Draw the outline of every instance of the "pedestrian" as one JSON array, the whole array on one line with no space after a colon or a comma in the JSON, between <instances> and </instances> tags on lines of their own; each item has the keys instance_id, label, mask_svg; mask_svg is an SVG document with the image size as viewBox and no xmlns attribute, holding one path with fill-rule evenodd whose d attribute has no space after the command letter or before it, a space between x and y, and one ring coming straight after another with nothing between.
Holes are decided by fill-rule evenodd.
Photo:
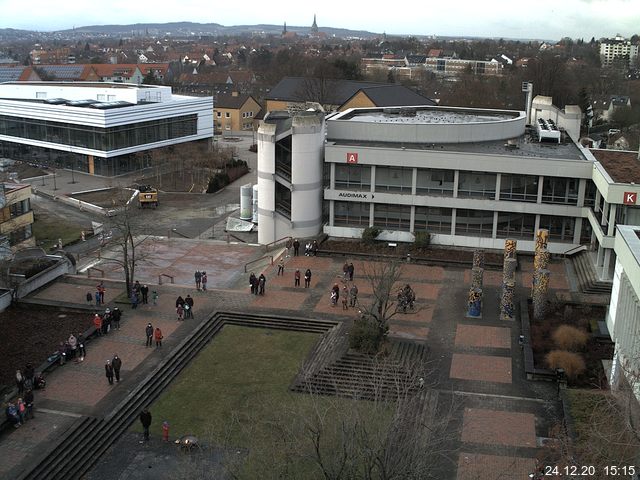
<instances>
[{"instance_id":1,"label":"pedestrian","mask_svg":"<svg viewBox=\"0 0 640 480\"><path fill-rule=\"evenodd\" d=\"M342 298L342 306L343 310L348 310L348 298L349 294L348 291L346 284L344 287L343 285Z\"/></svg>"},{"instance_id":2,"label":"pedestrian","mask_svg":"<svg viewBox=\"0 0 640 480\"><path fill-rule=\"evenodd\" d=\"M298 256L299 255L299 251L300 243L298 239L297 238L293 240L294 256Z\"/></svg>"},{"instance_id":3,"label":"pedestrian","mask_svg":"<svg viewBox=\"0 0 640 480\"><path fill-rule=\"evenodd\" d=\"M163 336L160 328L156 326L155 330L154 335L156 346L156 348L158 348L162 346L162 342Z\"/></svg>"},{"instance_id":4,"label":"pedestrian","mask_svg":"<svg viewBox=\"0 0 640 480\"><path fill-rule=\"evenodd\" d=\"M86 355L86 353L83 334L79 334L78 339L77 337L78 351L78 358L75 362L83 362Z\"/></svg>"},{"instance_id":5,"label":"pedestrian","mask_svg":"<svg viewBox=\"0 0 640 480\"><path fill-rule=\"evenodd\" d=\"M202 290L205 291L207 290L207 282L208 280L206 271L203 271L201 280Z\"/></svg>"},{"instance_id":6,"label":"pedestrian","mask_svg":"<svg viewBox=\"0 0 640 480\"><path fill-rule=\"evenodd\" d=\"M309 288L310 286L311 279L312 273L310 269L307 269L305 272L304 278L305 282L305 288Z\"/></svg>"},{"instance_id":7,"label":"pedestrian","mask_svg":"<svg viewBox=\"0 0 640 480\"><path fill-rule=\"evenodd\" d=\"M105 289L103 281L101 281L96 287L96 289L99 294L100 300L100 304L102 305L104 304L104 300L105 294L106 289Z\"/></svg>"},{"instance_id":8,"label":"pedestrian","mask_svg":"<svg viewBox=\"0 0 640 480\"><path fill-rule=\"evenodd\" d=\"M298 270L297 268L294 274L294 285L295 287L299 287L300 285L300 280L301 276L299 268Z\"/></svg>"},{"instance_id":9,"label":"pedestrian","mask_svg":"<svg viewBox=\"0 0 640 480\"><path fill-rule=\"evenodd\" d=\"M144 408L139 416L140 421L143 427L143 435L144 441L149 441L149 430L152 420L152 416L148 409Z\"/></svg>"},{"instance_id":10,"label":"pedestrian","mask_svg":"<svg viewBox=\"0 0 640 480\"><path fill-rule=\"evenodd\" d=\"M131 305L132 309L137 309L137 306L139 302L139 299L138 292L134 291L132 291L130 299L131 301Z\"/></svg>"},{"instance_id":11,"label":"pedestrian","mask_svg":"<svg viewBox=\"0 0 640 480\"><path fill-rule=\"evenodd\" d=\"M29 390L26 390L24 399L26 407L26 417L32 419L34 418L33 411L34 397L33 390L31 389L27 389Z\"/></svg>"},{"instance_id":12,"label":"pedestrian","mask_svg":"<svg viewBox=\"0 0 640 480\"><path fill-rule=\"evenodd\" d=\"M310 256L311 254L312 244L310 241L305 244L305 256Z\"/></svg>"},{"instance_id":13,"label":"pedestrian","mask_svg":"<svg viewBox=\"0 0 640 480\"><path fill-rule=\"evenodd\" d=\"M293 242L291 237L289 237L286 243L286 247L287 251L286 256L288 259L291 255L291 250L293 246Z\"/></svg>"},{"instance_id":14,"label":"pedestrian","mask_svg":"<svg viewBox=\"0 0 640 480\"><path fill-rule=\"evenodd\" d=\"M184 304L180 304L176 307L177 321L183 321L184 319L185 306Z\"/></svg>"},{"instance_id":15,"label":"pedestrian","mask_svg":"<svg viewBox=\"0 0 640 480\"><path fill-rule=\"evenodd\" d=\"M152 345L152 340L154 332L154 329L151 323L148 323L145 329L146 339L146 347L151 347Z\"/></svg>"},{"instance_id":16,"label":"pedestrian","mask_svg":"<svg viewBox=\"0 0 640 480\"><path fill-rule=\"evenodd\" d=\"M185 302L182 296L180 295L179 295L176 300L175 303L175 307L181 306L184 307Z\"/></svg>"},{"instance_id":17,"label":"pedestrian","mask_svg":"<svg viewBox=\"0 0 640 480\"><path fill-rule=\"evenodd\" d=\"M142 296L142 304L148 304L148 299L149 287L145 284L140 288L140 292Z\"/></svg>"},{"instance_id":18,"label":"pedestrian","mask_svg":"<svg viewBox=\"0 0 640 480\"><path fill-rule=\"evenodd\" d=\"M20 419L20 423L23 424L25 423L26 407L25 403L22 398L18 398L17 401L16 408Z\"/></svg>"},{"instance_id":19,"label":"pedestrian","mask_svg":"<svg viewBox=\"0 0 640 480\"><path fill-rule=\"evenodd\" d=\"M347 262L345 262L342 268L343 274L343 279L346 280L348 279L348 269L349 267Z\"/></svg>"},{"instance_id":20,"label":"pedestrian","mask_svg":"<svg viewBox=\"0 0 640 480\"><path fill-rule=\"evenodd\" d=\"M115 354L111 362L115 376L116 382L120 382L120 370L122 365L122 361L121 360L118 356L119 355Z\"/></svg>"},{"instance_id":21,"label":"pedestrian","mask_svg":"<svg viewBox=\"0 0 640 480\"><path fill-rule=\"evenodd\" d=\"M88 305L92 305L93 301L93 294L91 292L87 292L86 296L86 300Z\"/></svg>"},{"instance_id":22,"label":"pedestrian","mask_svg":"<svg viewBox=\"0 0 640 480\"><path fill-rule=\"evenodd\" d=\"M97 336L102 334L102 317L98 314L96 313L93 318L93 322L96 332Z\"/></svg>"},{"instance_id":23,"label":"pedestrian","mask_svg":"<svg viewBox=\"0 0 640 480\"><path fill-rule=\"evenodd\" d=\"M135 293L139 295L140 294L141 286L138 280L136 280L132 288Z\"/></svg>"},{"instance_id":24,"label":"pedestrian","mask_svg":"<svg viewBox=\"0 0 640 480\"><path fill-rule=\"evenodd\" d=\"M109 308L107 308L104 313L103 315L102 328L103 334L107 334L110 332L111 328L112 319L111 316L111 312Z\"/></svg>"},{"instance_id":25,"label":"pedestrian","mask_svg":"<svg viewBox=\"0 0 640 480\"><path fill-rule=\"evenodd\" d=\"M348 268L349 280L352 281L353 281L354 271L354 266L352 262L350 262Z\"/></svg>"},{"instance_id":26,"label":"pedestrian","mask_svg":"<svg viewBox=\"0 0 640 480\"><path fill-rule=\"evenodd\" d=\"M339 299L340 293L340 289L337 283L332 287L331 294L331 302L332 306L336 306Z\"/></svg>"},{"instance_id":27,"label":"pedestrian","mask_svg":"<svg viewBox=\"0 0 640 480\"><path fill-rule=\"evenodd\" d=\"M312 243L311 251L312 251L313 256L317 256L317 255L319 248L318 244L316 240L315 239Z\"/></svg>"},{"instance_id":28,"label":"pedestrian","mask_svg":"<svg viewBox=\"0 0 640 480\"><path fill-rule=\"evenodd\" d=\"M193 318L193 311L194 301L192 297L188 294L185 299L185 318Z\"/></svg>"},{"instance_id":29,"label":"pedestrian","mask_svg":"<svg viewBox=\"0 0 640 480\"><path fill-rule=\"evenodd\" d=\"M358 289L357 287L354 283L351 287L350 292L350 305L351 307L355 307L357 305L357 301Z\"/></svg>"},{"instance_id":30,"label":"pedestrian","mask_svg":"<svg viewBox=\"0 0 640 480\"><path fill-rule=\"evenodd\" d=\"M278 264L278 267L277 276L283 275L284 277L284 259L281 258Z\"/></svg>"},{"instance_id":31,"label":"pedestrian","mask_svg":"<svg viewBox=\"0 0 640 480\"><path fill-rule=\"evenodd\" d=\"M14 428L18 428L21 424L16 405L12 402L8 402L5 411L7 419L13 424Z\"/></svg>"},{"instance_id":32,"label":"pedestrian","mask_svg":"<svg viewBox=\"0 0 640 480\"><path fill-rule=\"evenodd\" d=\"M21 396L24 390L24 378L20 369L19 368L16 372L15 377L16 385L18 389L18 394Z\"/></svg>"},{"instance_id":33,"label":"pedestrian","mask_svg":"<svg viewBox=\"0 0 640 480\"><path fill-rule=\"evenodd\" d=\"M259 293L260 295L264 295L265 290L266 278L262 272L261 274L258 278Z\"/></svg>"},{"instance_id":34,"label":"pedestrian","mask_svg":"<svg viewBox=\"0 0 640 480\"><path fill-rule=\"evenodd\" d=\"M250 288L251 294L255 294L257 293L258 285L257 277L255 275L252 271L249 277Z\"/></svg>"},{"instance_id":35,"label":"pedestrian","mask_svg":"<svg viewBox=\"0 0 640 480\"><path fill-rule=\"evenodd\" d=\"M157 302L159 298L158 292L155 289L152 293L153 305L157 305Z\"/></svg>"},{"instance_id":36,"label":"pedestrian","mask_svg":"<svg viewBox=\"0 0 640 480\"><path fill-rule=\"evenodd\" d=\"M105 372L109 385L113 385L114 371L113 367L110 360L107 360L105 366Z\"/></svg>"},{"instance_id":37,"label":"pedestrian","mask_svg":"<svg viewBox=\"0 0 640 480\"><path fill-rule=\"evenodd\" d=\"M114 328L119 330L120 328L120 322L122 313L120 309L116 306L111 313L111 317L113 322L113 326Z\"/></svg>"},{"instance_id":38,"label":"pedestrian","mask_svg":"<svg viewBox=\"0 0 640 480\"><path fill-rule=\"evenodd\" d=\"M77 338L71 333L67 341L70 347L70 352L69 359L74 359L76 358L77 348Z\"/></svg>"},{"instance_id":39,"label":"pedestrian","mask_svg":"<svg viewBox=\"0 0 640 480\"><path fill-rule=\"evenodd\" d=\"M194 275L196 287L198 291L201 289L201 281L202 275L200 271L198 270L197 269Z\"/></svg>"},{"instance_id":40,"label":"pedestrian","mask_svg":"<svg viewBox=\"0 0 640 480\"><path fill-rule=\"evenodd\" d=\"M32 364L31 362L27 363L23 372L23 376L25 377L25 383L30 381L32 388L36 384L34 383L35 379L35 370Z\"/></svg>"},{"instance_id":41,"label":"pedestrian","mask_svg":"<svg viewBox=\"0 0 640 480\"><path fill-rule=\"evenodd\" d=\"M100 306L101 304L100 296L100 292L96 290L95 295L94 293L95 302L96 306Z\"/></svg>"}]
</instances>

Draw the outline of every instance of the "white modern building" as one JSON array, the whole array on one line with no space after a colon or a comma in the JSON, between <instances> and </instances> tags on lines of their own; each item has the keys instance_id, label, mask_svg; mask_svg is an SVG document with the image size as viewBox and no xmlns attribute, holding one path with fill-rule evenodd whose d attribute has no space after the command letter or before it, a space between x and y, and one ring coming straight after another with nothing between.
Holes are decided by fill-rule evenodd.
<instances>
[{"instance_id":1,"label":"white modern building","mask_svg":"<svg viewBox=\"0 0 640 480\"><path fill-rule=\"evenodd\" d=\"M613 276L615 225L625 223L640 224L640 166L636 152L615 152L586 149L574 141L573 132L579 132L580 113L578 107L567 107L556 119L543 117L556 111L537 98L532 111L533 125L527 125L525 112L518 111L428 106L388 108L355 108L327 117L325 143L320 142L322 125L319 114L308 112L302 117L280 114L281 129L267 124L260 128L258 167L261 212L259 242L267 243L289 235L304 237L322 232L335 237L360 238L365 227L374 226L382 231L378 239L396 242L413 242L417 232L429 232L433 244L475 248L502 249L506 238L517 238L519 250L534 251L534 231L542 227L550 231L550 252L559 254L583 245L593 252L592 259L601 280L609 280ZM298 122L307 122L314 118L314 133L296 127ZM298 181L290 172L305 172Z\"/></svg>"},{"instance_id":2,"label":"white modern building","mask_svg":"<svg viewBox=\"0 0 640 480\"><path fill-rule=\"evenodd\" d=\"M0 156L83 171L92 174L113 176L144 168L150 161L145 152L195 141L210 141L213 137L213 97L191 97L172 94L171 87L115 83L29 82L8 82L0 84Z\"/></svg>"},{"instance_id":3,"label":"white modern building","mask_svg":"<svg viewBox=\"0 0 640 480\"><path fill-rule=\"evenodd\" d=\"M611 39L602 39L600 42L600 55L603 66L613 66L616 62L620 62L620 66L624 66L628 67L634 63L638 57L639 49L639 45L631 43L631 41L619 35Z\"/></svg>"}]
</instances>

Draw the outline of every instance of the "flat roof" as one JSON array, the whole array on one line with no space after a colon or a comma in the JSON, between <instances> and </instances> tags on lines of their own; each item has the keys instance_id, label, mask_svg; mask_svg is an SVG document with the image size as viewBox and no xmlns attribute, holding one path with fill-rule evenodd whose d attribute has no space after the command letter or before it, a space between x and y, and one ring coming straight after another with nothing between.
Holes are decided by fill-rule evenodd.
<instances>
[{"instance_id":1,"label":"flat roof","mask_svg":"<svg viewBox=\"0 0 640 480\"><path fill-rule=\"evenodd\" d=\"M640 184L640 161L638 157L638 152L634 151L622 151L602 149L589 149L599 163L600 162L614 182L619 183L633 183Z\"/></svg>"},{"instance_id":2,"label":"flat roof","mask_svg":"<svg viewBox=\"0 0 640 480\"><path fill-rule=\"evenodd\" d=\"M141 85L130 83L106 82L95 82L73 81L11 81L9 82L2 82L3 85L30 86L43 86L66 87L98 88L105 89L103 88L124 89L152 88L156 88L159 86Z\"/></svg>"},{"instance_id":3,"label":"flat roof","mask_svg":"<svg viewBox=\"0 0 640 480\"><path fill-rule=\"evenodd\" d=\"M398 107L393 108L385 108L374 110L355 110L344 116L333 119L340 120L374 123L415 124L460 124L493 122L513 119L519 116L520 112L499 111L437 107L424 108L418 107Z\"/></svg>"}]
</instances>

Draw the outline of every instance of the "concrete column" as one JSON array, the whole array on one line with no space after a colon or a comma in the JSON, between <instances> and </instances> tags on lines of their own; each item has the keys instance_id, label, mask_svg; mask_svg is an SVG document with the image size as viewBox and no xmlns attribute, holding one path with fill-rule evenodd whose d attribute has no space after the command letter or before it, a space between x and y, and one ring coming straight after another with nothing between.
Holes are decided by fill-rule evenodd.
<instances>
[{"instance_id":1,"label":"concrete column","mask_svg":"<svg viewBox=\"0 0 640 480\"><path fill-rule=\"evenodd\" d=\"M584 206L586 193L586 184L587 180L585 179L581 179L579 180L578 193L578 197L577 206L582 207Z\"/></svg>"},{"instance_id":2,"label":"concrete column","mask_svg":"<svg viewBox=\"0 0 640 480\"><path fill-rule=\"evenodd\" d=\"M453 198L457 198L458 197L459 177L459 170L455 170L454 175L454 181L453 194Z\"/></svg>"},{"instance_id":3,"label":"concrete column","mask_svg":"<svg viewBox=\"0 0 640 480\"><path fill-rule=\"evenodd\" d=\"M373 165L371 167L371 173L370 184L371 182L370 188L370 192L375 192L375 189L376 167L377 166Z\"/></svg>"},{"instance_id":4,"label":"concrete column","mask_svg":"<svg viewBox=\"0 0 640 480\"><path fill-rule=\"evenodd\" d=\"M500 191L501 185L501 173L497 173L496 176L496 187L495 200L499 200Z\"/></svg>"},{"instance_id":5,"label":"concrete column","mask_svg":"<svg viewBox=\"0 0 640 480\"><path fill-rule=\"evenodd\" d=\"M537 201L538 204L542 203L543 186L544 182L544 176L540 175L538 180L538 184Z\"/></svg>"},{"instance_id":6,"label":"concrete column","mask_svg":"<svg viewBox=\"0 0 640 480\"><path fill-rule=\"evenodd\" d=\"M335 207L334 203L335 201L334 200L330 200L329 205L329 226L333 227L334 225Z\"/></svg>"},{"instance_id":7,"label":"concrete column","mask_svg":"<svg viewBox=\"0 0 640 480\"><path fill-rule=\"evenodd\" d=\"M493 225L492 232L492 237L493 239L497 238L497 226L499 213L496 211L494 211Z\"/></svg>"},{"instance_id":8,"label":"concrete column","mask_svg":"<svg viewBox=\"0 0 640 480\"><path fill-rule=\"evenodd\" d=\"M598 248L596 260L596 267L600 267L602 265L603 257L603 250L604 250L602 246L598 245Z\"/></svg>"},{"instance_id":9,"label":"concrete column","mask_svg":"<svg viewBox=\"0 0 640 480\"><path fill-rule=\"evenodd\" d=\"M410 218L410 232L414 232L415 230L415 206L412 205L411 207ZM414 189L415 187L415 182L414 184ZM415 168L414 171L415 173Z\"/></svg>"},{"instance_id":10,"label":"concrete column","mask_svg":"<svg viewBox=\"0 0 640 480\"><path fill-rule=\"evenodd\" d=\"M329 186L331 190L334 190L335 188L335 168L336 164L334 163L330 163L330 184Z\"/></svg>"},{"instance_id":11,"label":"concrete column","mask_svg":"<svg viewBox=\"0 0 640 480\"><path fill-rule=\"evenodd\" d=\"M374 203L370 203L369 222L369 226L373 226L374 222Z\"/></svg>"},{"instance_id":12,"label":"concrete column","mask_svg":"<svg viewBox=\"0 0 640 480\"><path fill-rule=\"evenodd\" d=\"M417 193L417 168L413 168L412 171L412 195L414 195L414 197ZM412 217L413 219L413 214ZM413 227L412 230L413 232Z\"/></svg>"},{"instance_id":13,"label":"concrete column","mask_svg":"<svg viewBox=\"0 0 640 480\"><path fill-rule=\"evenodd\" d=\"M582 227L583 220L582 217L579 217L575 219L574 232L573 243L576 244L580 244L580 240Z\"/></svg>"},{"instance_id":14,"label":"concrete column","mask_svg":"<svg viewBox=\"0 0 640 480\"><path fill-rule=\"evenodd\" d=\"M605 201L603 205L602 214L600 221L601 226L606 226L607 224L608 219L607 219L609 212L609 204Z\"/></svg>"},{"instance_id":15,"label":"concrete column","mask_svg":"<svg viewBox=\"0 0 640 480\"><path fill-rule=\"evenodd\" d=\"M540 228L540 216L538 213L535 217L534 230L534 239L535 237L535 232L537 232Z\"/></svg>"},{"instance_id":16,"label":"concrete column","mask_svg":"<svg viewBox=\"0 0 640 480\"><path fill-rule=\"evenodd\" d=\"M451 235L454 236L455 234L456 215L456 209L452 209L451 228Z\"/></svg>"},{"instance_id":17,"label":"concrete column","mask_svg":"<svg viewBox=\"0 0 640 480\"><path fill-rule=\"evenodd\" d=\"M607 233L608 236L612 236L615 235L615 221L616 217L617 205L615 204L610 204L609 213L609 221Z\"/></svg>"},{"instance_id":18,"label":"concrete column","mask_svg":"<svg viewBox=\"0 0 640 480\"><path fill-rule=\"evenodd\" d=\"M604 256L602 268L600 272L600 279L603 280L608 280L609 278L609 271L610 267L611 255L612 250L608 248L604 249Z\"/></svg>"}]
</instances>

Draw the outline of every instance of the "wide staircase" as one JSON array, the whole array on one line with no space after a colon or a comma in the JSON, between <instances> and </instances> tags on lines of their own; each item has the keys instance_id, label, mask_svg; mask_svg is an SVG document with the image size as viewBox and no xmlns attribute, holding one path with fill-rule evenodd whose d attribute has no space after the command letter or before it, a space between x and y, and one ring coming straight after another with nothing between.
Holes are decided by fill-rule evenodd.
<instances>
[{"instance_id":1,"label":"wide staircase","mask_svg":"<svg viewBox=\"0 0 640 480\"><path fill-rule=\"evenodd\" d=\"M60 442L31 461L28 471L17 472L13 477L17 480L65 480L81 478L119 437L123 434L136 419L142 409L152 402L226 324L253 327L319 333L324 333L338 325L337 321L279 317L232 312L219 312L207 321L203 322L191 333L156 367L147 376L139 385L104 418L90 417L80 417L61 437Z\"/></svg>"},{"instance_id":2,"label":"wide staircase","mask_svg":"<svg viewBox=\"0 0 640 480\"><path fill-rule=\"evenodd\" d=\"M578 280L578 287L581 292L587 294L599 294L610 295L612 288L612 282L599 280L591 259L590 253L586 251L582 251L570 257L570 259Z\"/></svg>"}]
</instances>

